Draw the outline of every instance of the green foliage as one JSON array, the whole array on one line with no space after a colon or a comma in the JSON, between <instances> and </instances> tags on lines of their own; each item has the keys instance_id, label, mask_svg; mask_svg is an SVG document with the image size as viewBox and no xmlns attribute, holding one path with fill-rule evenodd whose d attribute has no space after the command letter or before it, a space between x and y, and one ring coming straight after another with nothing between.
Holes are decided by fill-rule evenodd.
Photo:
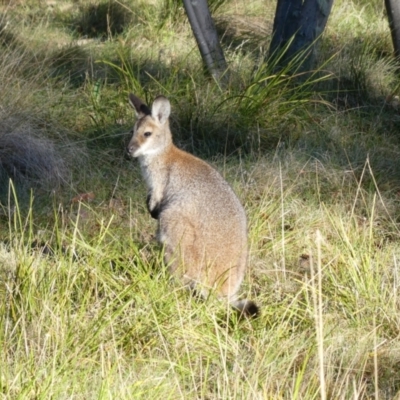
<instances>
[{"instance_id":1,"label":"green foliage","mask_svg":"<svg viewBox=\"0 0 400 400\"><path fill-rule=\"evenodd\" d=\"M230 68L223 86L206 75L181 3L169 0L140 1L72 0L47 1L29 0L0 5L0 172L2 196L0 210L0 395L4 398L54 398L183 399L252 398L303 399L320 398L396 398L399 394L399 192L399 82L382 1L336 1L325 35L319 43L317 70L301 73L301 53L286 70L276 73L276 61L266 58L275 5L268 2L210 1ZM178 145L211 161L233 186L247 210L250 247L249 272L241 294L259 303L262 315L256 320L239 322L226 303L211 297L201 302L170 277L155 239L156 224L145 211L146 190L136 163L123 157L135 116L126 99L131 91L150 104L159 93L170 97L172 105L171 129Z\"/></svg>"}]
</instances>

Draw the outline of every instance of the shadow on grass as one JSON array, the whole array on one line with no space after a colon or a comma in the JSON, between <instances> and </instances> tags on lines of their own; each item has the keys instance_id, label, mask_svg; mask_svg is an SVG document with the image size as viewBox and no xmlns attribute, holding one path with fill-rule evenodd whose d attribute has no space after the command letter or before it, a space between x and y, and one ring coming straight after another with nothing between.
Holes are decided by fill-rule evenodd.
<instances>
[{"instance_id":1,"label":"shadow on grass","mask_svg":"<svg viewBox=\"0 0 400 400\"><path fill-rule=\"evenodd\" d=\"M92 3L78 4L78 14L66 14L59 13L55 19L70 27L71 31L82 37L88 38L105 39L121 33L130 26L134 19L134 14L131 10L132 5L125 2L104 1L97 4Z\"/></svg>"}]
</instances>

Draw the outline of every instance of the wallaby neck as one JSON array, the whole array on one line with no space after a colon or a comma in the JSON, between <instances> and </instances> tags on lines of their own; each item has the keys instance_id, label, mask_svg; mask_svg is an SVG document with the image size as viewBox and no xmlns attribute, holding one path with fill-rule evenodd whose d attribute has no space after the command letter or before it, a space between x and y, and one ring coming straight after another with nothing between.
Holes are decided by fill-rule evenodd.
<instances>
[{"instance_id":1,"label":"wallaby neck","mask_svg":"<svg viewBox=\"0 0 400 400\"><path fill-rule=\"evenodd\" d=\"M142 174L146 182L148 189L152 191L162 187L168 182L168 176L171 164L171 160L175 159L174 154L176 147L171 143L168 147L157 153L143 155L139 157Z\"/></svg>"},{"instance_id":2,"label":"wallaby neck","mask_svg":"<svg viewBox=\"0 0 400 400\"><path fill-rule=\"evenodd\" d=\"M175 147L171 141L166 147L158 148L139 156L138 159L141 166L144 167L150 168L153 166L159 166L165 163L169 156L174 150Z\"/></svg>"}]
</instances>

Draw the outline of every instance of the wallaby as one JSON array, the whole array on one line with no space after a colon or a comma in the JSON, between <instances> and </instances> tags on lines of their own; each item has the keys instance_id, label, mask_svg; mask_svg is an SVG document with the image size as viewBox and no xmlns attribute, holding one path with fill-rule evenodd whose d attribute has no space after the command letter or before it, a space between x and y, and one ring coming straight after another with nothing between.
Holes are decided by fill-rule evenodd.
<instances>
[{"instance_id":1,"label":"wallaby","mask_svg":"<svg viewBox=\"0 0 400 400\"><path fill-rule=\"evenodd\" d=\"M157 240L164 246L165 261L172 273L180 277L192 289L204 297L214 288L219 298L225 298L242 314L248 316L257 316L258 308L255 303L249 300L237 300L237 293L245 274L247 259L247 227L245 211L232 189L217 171L204 161L176 147L173 143L169 122L171 108L169 100L163 96L156 97L151 109L132 93L129 99L138 117L133 130L133 136L128 146L128 151L130 155L139 159L142 172L148 188L147 207L152 217L158 220Z\"/></svg>"}]
</instances>

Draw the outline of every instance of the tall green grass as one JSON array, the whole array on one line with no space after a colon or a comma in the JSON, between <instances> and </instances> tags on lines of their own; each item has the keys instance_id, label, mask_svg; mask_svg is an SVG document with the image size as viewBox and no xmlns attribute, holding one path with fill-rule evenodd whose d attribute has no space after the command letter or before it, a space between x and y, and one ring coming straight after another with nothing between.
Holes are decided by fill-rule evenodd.
<instances>
[{"instance_id":1,"label":"tall green grass","mask_svg":"<svg viewBox=\"0 0 400 400\"><path fill-rule=\"evenodd\" d=\"M226 319L230 314L225 305L211 298L204 302L197 302L175 281L170 280L156 245L138 229L149 224L145 221L138 222L137 205L126 205L119 216L101 206L80 205L68 214L55 211L53 220L44 231L37 232L35 211L23 218L17 210L9 222L8 244L2 244L2 335L3 347L2 390L6 397L40 396L153 397L262 397L307 398L321 395L321 381L318 377L318 366L323 366L326 393L334 397L366 396L375 393L374 373L378 374L378 391L389 399L399 385L396 377L398 320L397 315L397 241L381 239L375 223L388 217L382 193L369 198L358 183L351 188L338 184L350 201L318 203L317 199L303 200L304 193L314 193L313 165L303 165L304 173L295 178L290 176L293 169L284 157L281 161L280 174L274 176L274 161L262 160L240 173L240 178L253 177L239 191L249 213L252 272L242 291L249 290L262 307L262 315L258 320L239 323ZM227 177L239 176L234 163L226 169ZM260 170L270 172L263 176L264 187L260 186ZM300 265L298 258L308 256L307 262ZM330 178L320 171L318 179ZM318 352L318 343L323 343L323 352Z\"/></svg>"},{"instance_id":2,"label":"tall green grass","mask_svg":"<svg viewBox=\"0 0 400 400\"><path fill-rule=\"evenodd\" d=\"M336 1L326 32L319 43L318 68L306 75L299 72L300 62L278 73L267 55L274 2L213 1L214 14L230 69L226 85L219 85L205 73L189 26L179 2L155 0L151 2L119 1L47 2L31 0L0 5L0 90L0 151L4 133L13 134L15 150L35 139L48 151L35 159L63 166L62 179L52 183L35 160L29 162L36 176L18 169L20 180L5 175L0 210L0 394L3 399L53 398L233 399L394 398L399 395L399 203L398 78L382 3ZM226 304L212 297L200 302L170 277L154 235L156 227L145 208L146 190L136 163L123 155L134 118L126 99L131 91L149 103L160 93L170 97L172 105L171 125L176 144L212 162L234 188L245 207L249 224L249 269L241 294L255 300L262 310L258 320L237 321Z\"/></svg>"}]
</instances>

